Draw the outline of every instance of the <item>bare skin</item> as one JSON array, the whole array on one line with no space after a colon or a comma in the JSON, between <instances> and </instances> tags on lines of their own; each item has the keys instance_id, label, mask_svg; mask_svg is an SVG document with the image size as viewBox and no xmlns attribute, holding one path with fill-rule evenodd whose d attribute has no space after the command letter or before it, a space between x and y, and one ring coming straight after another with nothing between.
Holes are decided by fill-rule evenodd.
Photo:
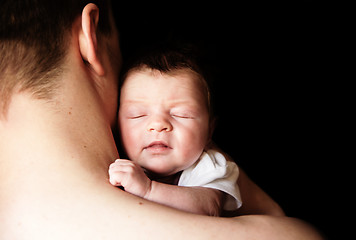
<instances>
[{"instance_id":1,"label":"bare skin","mask_svg":"<svg viewBox=\"0 0 356 240\"><path fill-rule=\"evenodd\" d=\"M87 141L91 139L90 127L88 123L86 131L82 131L83 125L81 121L73 121L72 116L79 113L81 108L73 108L70 115L67 110L59 113L47 111L42 102L37 102L26 96L15 96L7 122L1 122L1 162L0 169L7 169L1 173L0 186L2 190L1 203L1 239L8 239L113 239L122 238L139 239L172 239L185 237L189 239L229 239L233 236L237 239L272 239L321 239L315 230L301 221L292 218L255 215L248 215L235 218L214 218L185 213L147 201L124 192L112 186L108 181L107 169L111 159L118 156L113 142L108 124L95 133L101 132L100 141ZM92 123L103 122L102 118L94 119ZM86 111L89 115L95 109L100 112L98 107Z\"/></svg>"},{"instance_id":2,"label":"bare skin","mask_svg":"<svg viewBox=\"0 0 356 240\"><path fill-rule=\"evenodd\" d=\"M111 126L115 119L116 112L115 108L110 108L117 98L114 80L117 76L109 63L109 58L101 44L96 45L92 38L95 33L90 30L97 17L96 9L91 5L83 10L83 18L79 18L74 24L66 61L66 70L61 77L61 87L53 101L35 100L28 92L18 92L13 95L7 115L0 119L0 239L193 239L321 239L320 235L306 223L292 218L256 215L248 215L235 218L215 218L186 213L150 202L117 189L109 183L107 170L111 162L119 157L112 137ZM89 24L89 28L83 27L83 23ZM91 65L84 64L83 58Z\"/></svg>"}]
</instances>

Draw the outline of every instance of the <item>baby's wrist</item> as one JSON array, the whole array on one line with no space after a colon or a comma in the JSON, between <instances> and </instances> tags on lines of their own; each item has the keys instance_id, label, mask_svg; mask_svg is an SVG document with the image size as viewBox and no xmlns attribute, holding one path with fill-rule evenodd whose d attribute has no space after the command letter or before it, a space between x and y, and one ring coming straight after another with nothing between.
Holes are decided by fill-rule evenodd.
<instances>
[{"instance_id":1,"label":"baby's wrist","mask_svg":"<svg viewBox=\"0 0 356 240\"><path fill-rule=\"evenodd\" d=\"M151 201L151 199L152 201L151 196L153 185L157 183L157 182L150 180L148 182L148 186L146 190L146 192L143 197L143 198Z\"/></svg>"}]
</instances>

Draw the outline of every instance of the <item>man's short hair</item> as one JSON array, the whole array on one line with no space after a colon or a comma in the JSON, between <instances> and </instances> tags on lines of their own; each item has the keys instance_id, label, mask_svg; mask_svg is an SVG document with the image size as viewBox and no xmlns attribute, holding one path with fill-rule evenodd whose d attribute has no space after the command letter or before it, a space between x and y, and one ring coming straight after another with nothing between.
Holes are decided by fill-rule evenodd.
<instances>
[{"instance_id":1,"label":"man's short hair","mask_svg":"<svg viewBox=\"0 0 356 240\"><path fill-rule=\"evenodd\" d=\"M61 67L66 55L72 25L74 21L81 13L86 4L90 2L94 3L100 8L100 16L98 27L100 33L107 34L111 32L111 25L109 20L110 0L96 0L92 1L86 0L1 0L0 11L0 114L5 113L12 95L15 90L24 91L29 91L35 98L42 99L49 99L58 86L57 77L62 71Z\"/></svg>"}]
</instances>

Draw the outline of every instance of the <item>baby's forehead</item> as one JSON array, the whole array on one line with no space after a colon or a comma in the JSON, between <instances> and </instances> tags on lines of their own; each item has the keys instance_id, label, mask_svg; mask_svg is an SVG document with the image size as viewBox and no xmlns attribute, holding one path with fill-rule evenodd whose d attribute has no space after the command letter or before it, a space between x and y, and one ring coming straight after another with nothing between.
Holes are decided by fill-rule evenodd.
<instances>
[{"instance_id":1,"label":"baby's forehead","mask_svg":"<svg viewBox=\"0 0 356 240\"><path fill-rule=\"evenodd\" d=\"M185 88L191 93L190 96L195 96L194 98L200 99L199 101L206 106L210 114L212 113L210 92L208 84L202 75L189 68L180 68L163 71L145 66L141 66L139 67L133 68L126 73L124 79L121 90L121 97L129 95L136 98L138 91L141 95L138 97L142 97L148 94L152 97L152 84L155 80L160 79L158 88L154 90L156 98L163 91L172 96L179 95L180 90ZM176 79L176 88L172 89L173 88L168 89L164 87L170 79Z\"/></svg>"},{"instance_id":2,"label":"baby's forehead","mask_svg":"<svg viewBox=\"0 0 356 240\"><path fill-rule=\"evenodd\" d=\"M191 87L197 88L198 92L199 91L205 92L207 88L205 81L201 75L189 68L182 68L172 69L164 71L159 70L150 68L146 66L141 66L132 69L128 71L123 80L122 86L131 79L135 79L139 78L146 81L153 81L156 79L164 79L168 81L170 78L179 79L184 79L184 81L188 81L192 83ZM163 81L162 84L166 84Z\"/></svg>"}]
</instances>

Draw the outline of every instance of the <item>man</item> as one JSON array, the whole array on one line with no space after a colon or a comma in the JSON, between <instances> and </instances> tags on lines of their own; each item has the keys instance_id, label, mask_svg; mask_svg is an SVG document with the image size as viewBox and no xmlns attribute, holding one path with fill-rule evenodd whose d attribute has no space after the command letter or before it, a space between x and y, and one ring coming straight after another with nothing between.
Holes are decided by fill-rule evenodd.
<instances>
[{"instance_id":1,"label":"man","mask_svg":"<svg viewBox=\"0 0 356 240\"><path fill-rule=\"evenodd\" d=\"M114 187L108 182L108 166L118 155L111 131L116 119L118 70L121 62L117 34L107 1L91 1L95 4L84 1L63 0L59 1L38 0L34 1L2 0L0 10L0 195L0 239L182 239L225 239L229 238L246 239L252 238L263 239L320 239L318 233L308 225L298 220L284 217L278 206L243 174L239 181L245 205L241 213L270 214L263 216L243 216L236 218L212 218L185 213L138 198Z\"/></svg>"}]
</instances>

